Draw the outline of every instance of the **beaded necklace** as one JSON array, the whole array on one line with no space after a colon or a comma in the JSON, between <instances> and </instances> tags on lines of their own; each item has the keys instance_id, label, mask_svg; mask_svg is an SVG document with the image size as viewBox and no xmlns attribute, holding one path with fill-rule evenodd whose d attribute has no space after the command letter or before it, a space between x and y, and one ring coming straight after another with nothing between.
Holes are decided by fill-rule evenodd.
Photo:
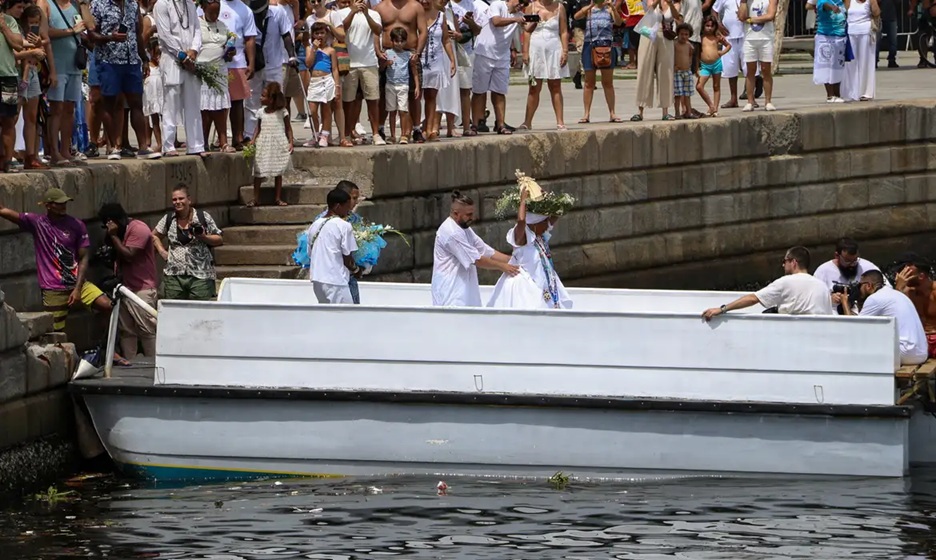
<instances>
[{"instance_id":1,"label":"beaded necklace","mask_svg":"<svg viewBox=\"0 0 936 560\"><path fill-rule=\"evenodd\" d=\"M543 298L547 303L551 302L553 308L560 309L558 287L558 279L554 269L554 265L548 245L540 236L534 236L533 243L537 250L540 258L541 264L546 275L547 288L543 293Z\"/></svg>"}]
</instances>

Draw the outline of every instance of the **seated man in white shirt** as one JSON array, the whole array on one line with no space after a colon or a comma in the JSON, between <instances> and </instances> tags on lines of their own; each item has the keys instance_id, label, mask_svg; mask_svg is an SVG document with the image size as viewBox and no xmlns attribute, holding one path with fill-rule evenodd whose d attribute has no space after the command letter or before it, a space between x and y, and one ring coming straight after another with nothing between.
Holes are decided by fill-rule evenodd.
<instances>
[{"instance_id":1,"label":"seated man in white shirt","mask_svg":"<svg viewBox=\"0 0 936 560\"><path fill-rule=\"evenodd\" d=\"M352 199L348 192L338 188L329 192L327 196L328 212L316 220L307 231L310 263L310 279L319 304L354 304L348 283L352 275L359 277L361 270L355 263L351 254L358 249L351 224L345 219L352 210Z\"/></svg>"},{"instance_id":2,"label":"seated man in white shirt","mask_svg":"<svg viewBox=\"0 0 936 560\"><path fill-rule=\"evenodd\" d=\"M797 246L788 250L782 262L785 275L758 291L716 308L707 309L703 314L704 320L708 321L717 316L732 310L742 309L759 303L768 309L776 307L779 314L804 315L834 315L829 288L822 282L809 274L810 258L809 252L805 247Z\"/></svg>"},{"instance_id":3,"label":"seated man in white shirt","mask_svg":"<svg viewBox=\"0 0 936 560\"><path fill-rule=\"evenodd\" d=\"M858 316L895 317L899 342L901 365L916 365L924 363L928 357L928 343L921 320L912 301L905 294L886 285L884 275L879 270L871 270L860 276L860 297L861 309ZM833 302L838 303L847 302L847 294L833 294ZM854 315L848 304L842 306L845 315Z\"/></svg>"},{"instance_id":4,"label":"seated man in white shirt","mask_svg":"<svg viewBox=\"0 0 936 560\"><path fill-rule=\"evenodd\" d=\"M866 272L873 270L881 270L875 264L859 257L858 243L852 238L842 238L837 241L833 258L819 266L814 272L814 276L825 283L830 290L835 284L846 285L854 282ZM885 280L885 285L889 285Z\"/></svg>"}]
</instances>

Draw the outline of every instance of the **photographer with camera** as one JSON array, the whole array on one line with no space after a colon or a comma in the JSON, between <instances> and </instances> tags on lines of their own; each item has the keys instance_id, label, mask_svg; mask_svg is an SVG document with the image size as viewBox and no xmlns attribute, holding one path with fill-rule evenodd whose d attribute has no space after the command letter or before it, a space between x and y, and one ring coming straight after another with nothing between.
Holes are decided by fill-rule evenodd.
<instances>
[{"instance_id":1,"label":"photographer with camera","mask_svg":"<svg viewBox=\"0 0 936 560\"><path fill-rule=\"evenodd\" d=\"M142 221L130 218L119 203L106 203L99 209L98 216L106 233L103 244L96 253L117 276L122 284L151 306L156 307L157 274L153 241L148 226ZM124 299L121 305L119 317L119 341L121 354L131 359L137 355L138 345L142 346L143 355L149 357L155 356L156 338L156 318L145 311L130 299Z\"/></svg>"},{"instance_id":2,"label":"photographer with camera","mask_svg":"<svg viewBox=\"0 0 936 560\"><path fill-rule=\"evenodd\" d=\"M215 298L215 282L216 276L212 248L223 245L222 233L211 216L206 212L194 209L191 205L188 187L181 183L173 190L171 200L173 209L157 223L152 233L155 249L166 262L163 283L163 298L168 299L193 300L210 300Z\"/></svg>"},{"instance_id":3,"label":"photographer with camera","mask_svg":"<svg viewBox=\"0 0 936 560\"><path fill-rule=\"evenodd\" d=\"M860 308L859 316L895 317L899 341L901 365L916 365L924 363L928 357L927 339L919 316L913 303L907 295L886 285L884 276L878 269L863 273L858 284L859 293L857 298ZM840 303L845 315L854 315L847 301L849 294L847 289L842 293L833 294L833 303Z\"/></svg>"},{"instance_id":4,"label":"photographer with camera","mask_svg":"<svg viewBox=\"0 0 936 560\"><path fill-rule=\"evenodd\" d=\"M835 251L832 259L820 265L814 272L815 277L825 282L831 290L837 285L847 285L855 283L866 271L881 270L873 263L860 257L858 244L854 239L843 237L836 242ZM889 284L885 278L885 286Z\"/></svg>"}]
</instances>

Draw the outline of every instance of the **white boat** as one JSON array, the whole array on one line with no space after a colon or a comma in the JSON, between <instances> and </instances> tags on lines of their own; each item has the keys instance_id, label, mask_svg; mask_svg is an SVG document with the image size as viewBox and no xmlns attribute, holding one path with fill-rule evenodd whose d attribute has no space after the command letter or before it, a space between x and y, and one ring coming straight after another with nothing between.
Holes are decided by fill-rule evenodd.
<instances>
[{"instance_id":1,"label":"white boat","mask_svg":"<svg viewBox=\"0 0 936 560\"><path fill-rule=\"evenodd\" d=\"M432 308L429 285L362 282L360 306L318 306L309 281L226 279L215 302L160 301L156 366L115 370L115 377L75 380L70 389L84 397L103 445L118 464L145 477L161 480L255 477L464 473L547 477L559 470L581 477L630 478L636 473L903 476L912 462L936 462L936 421L917 405L896 405L895 374L899 361L894 319L763 314L755 308L702 322L701 311L735 299L739 293L648 290L569 289L576 309L531 311L477 308Z\"/></svg>"}]
</instances>

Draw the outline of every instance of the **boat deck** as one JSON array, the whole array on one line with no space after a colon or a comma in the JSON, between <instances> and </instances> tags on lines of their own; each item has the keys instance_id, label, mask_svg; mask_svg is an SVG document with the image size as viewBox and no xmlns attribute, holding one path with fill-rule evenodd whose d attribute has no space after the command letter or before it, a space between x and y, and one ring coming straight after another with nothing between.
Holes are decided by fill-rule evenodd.
<instances>
[{"instance_id":1,"label":"boat deck","mask_svg":"<svg viewBox=\"0 0 936 560\"><path fill-rule=\"evenodd\" d=\"M302 388L187 385L159 384L154 381L158 373L153 362L142 360L129 367L114 367L112 378L100 376L70 382L69 391L81 395L97 394L156 397L326 401L413 404L432 404L506 406L526 406L672 412L705 412L747 414L813 415L841 417L911 417L913 408L902 403L895 405L869 405L697 400L662 398L638 398L623 396L563 396L523 393L515 393L427 391L390 391L331 388L324 389Z\"/></svg>"}]
</instances>

